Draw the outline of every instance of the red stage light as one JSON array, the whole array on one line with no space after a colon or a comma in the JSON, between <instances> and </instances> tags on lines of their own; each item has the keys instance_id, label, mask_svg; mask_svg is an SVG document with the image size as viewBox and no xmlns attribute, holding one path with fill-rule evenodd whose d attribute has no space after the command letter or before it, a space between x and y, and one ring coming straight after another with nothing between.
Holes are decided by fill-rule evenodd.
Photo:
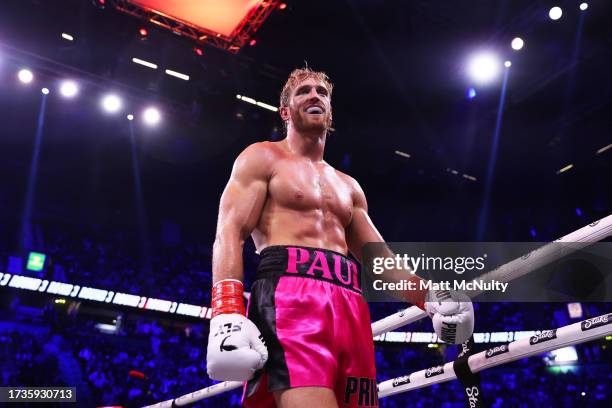
<instances>
[{"instance_id":1,"label":"red stage light","mask_svg":"<svg viewBox=\"0 0 612 408\"><path fill-rule=\"evenodd\" d=\"M139 35L142 37L144 37L148 36L148 31L144 28L140 28L139 31Z\"/></svg>"},{"instance_id":2,"label":"red stage light","mask_svg":"<svg viewBox=\"0 0 612 408\"><path fill-rule=\"evenodd\" d=\"M98 0L99 4L101 5L105 5L105 0Z\"/></svg>"},{"instance_id":3,"label":"red stage light","mask_svg":"<svg viewBox=\"0 0 612 408\"><path fill-rule=\"evenodd\" d=\"M203 53L202 49L198 48L199 47L194 47L194 51L197 55L202 56L203 54Z\"/></svg>"},{"instance_id":4,"label":"red stage light","mask_svg":"<svg viewBox=\"0 0 612 408\"><path fill-rule=\"evenodd\" d=\"M283 0L266 1L260 0L216 0L194 1L146 0L123 0L107 1L109 5L116 4L119 11L141 18L141 23L135 24L146 24L151 27L146 21L156 23L160 27L170 30L185 37L202 41L204 36L217 37L209 45L236 52L244 45L248 45L248 40L254 37L254 33ZM266 6L262 7L264 2Z\"/></svg>"},{"instance_id":5,"label":"red stage light","mask_svg":"<svg viewBox=\"0 0 612 408\"><path fill-rule=\"evenodd\" d=\"M279 5L279 9L282 10L286 9L287 8L287 4L286 3L282 3Z\"/></svg>"},{"instance_id":6,"label":"red stage light","mask_svg":"<svg viewBox=\"0 0 612 408\"><path fill-rule=\"evenodd\" d=\"M255 45L257 41L255 39L251 39L249 43L250 46L254 46Z\"/></svg>"}]
</instances>

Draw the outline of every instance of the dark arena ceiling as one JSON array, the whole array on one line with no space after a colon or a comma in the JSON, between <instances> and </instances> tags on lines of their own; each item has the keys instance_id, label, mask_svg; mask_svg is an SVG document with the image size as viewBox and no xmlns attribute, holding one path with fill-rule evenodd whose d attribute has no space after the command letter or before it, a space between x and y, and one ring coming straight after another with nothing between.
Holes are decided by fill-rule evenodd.
<instances>
[{"instance_id":1,"label":"dark arena ceiling","mask_svg":"<svg viewBox=\"0 0 612 408\"><path fill-rule=\"evenodd\" d=\"M277 113L237 99L240 94L277 107L280 90L291 69L306 65L326 72L333 81L334 132L328 139L326 160L357 179L367 194L372 215L390 240L473 239L484 195L490 196L492 224L487 231L488 239L551 239L560 222L568 228L581 226L587 220L607 215L612 207L612 149L596 153L612 142L612 45L611 2L603 0L589 2L589 9L580 12L578 1L474 0L457 2L354 0L322 1L287 1L285 8L276 7L239 52L229 52L204 41L196 41L91 0L5 0L0 7L0 104L1 126L0 204L4 221L17 221L22 210L38 124L42 119L42 139L35 190L34 217L93 222L134 223L134 145L146 211L153 223L167 218L208 232L214 228L218 200L236 155L251 142L282 139L283 127ZM512 63L491 85L475 86L465 74L467 57L480 50L489 50ZM105 115L99 107L99 96L112 90L124 98L124 111L118 116ZM160 109L163 121L156 127L145 127L139 120L141 110L152 103ZM78 98L66 101L55 91L59 82L69 77L80 85ZM36 77L28 87L16 80L18 69L28 66ZM558 2L565 10L561 19L552 22L547 11ZM157 63L159 70L148 69L132 62L134 57ZM163 73L166 68L190 75L187 82ZM515 52L509 44L518 35L526 41L523 49ZM49 87L44 116L40 119L42 87ZM493 169L489 175L496 125L499 129ZM503 110L500 106L503 73L508 73ZM465 94L473 85L477 97L468 99ZM137 32L143 26L149 32L145 40ZM137 117L131 123L124 118L131 111ZM74 41L62 39L61 33L72 34ZM534 225L542 235L529 235Z\"/></svg>"}]
</instances>

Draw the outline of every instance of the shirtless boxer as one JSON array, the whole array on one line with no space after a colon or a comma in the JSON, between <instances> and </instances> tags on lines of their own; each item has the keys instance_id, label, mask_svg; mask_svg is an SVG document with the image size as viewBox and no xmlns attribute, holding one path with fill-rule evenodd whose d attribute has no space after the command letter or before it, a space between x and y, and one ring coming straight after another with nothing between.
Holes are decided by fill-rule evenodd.
<instances>
[{"instance_id":1,"label":"shirtless boxer","mask_svg":"<svg viewBox=\"0 0 612 408\"><path fill-rule=\"evenodd\" d=\"M356 264L347 257L349 250L359 261L364 243L384 241L368 216L365 193L353 178L336 170L323 160L325 143L332 123L331 95L333 87L325 74L305 69L298 69L292 72L281 93L280 114L286 126L287 137L283 141L256 143L246 148L235 161L231 176L221 198L216 237L213 253L213 309L207 354L207 369L210 377L219 380L249 381L245 386L244 405L256 407L359 407L378 406L373 341L368 307L362 296ZM441 337L443 324L452 325L461 338L469 337L473 329L472 305L468 302L426 302L425 293L418 292L409 298L412 302L425 308L434 319L434 327ZM243 297L243 244L250 235L262 257L252 289L246 319Z\"/></svg>"}]
</instances>

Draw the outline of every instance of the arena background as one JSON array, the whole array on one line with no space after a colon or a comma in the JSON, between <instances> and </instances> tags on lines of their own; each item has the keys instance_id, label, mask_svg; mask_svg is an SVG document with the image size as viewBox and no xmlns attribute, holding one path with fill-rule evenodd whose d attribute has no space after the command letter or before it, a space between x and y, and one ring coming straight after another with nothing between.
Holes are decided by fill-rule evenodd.
<instances>
[{"instance_id":1,"label":"arena background","mask_svg":"<svg viewBox=\"0 0 612 408\"><path fill-rule=\"evenodd\" d=\"M440 2L422 1L390 2L361 0L268 2L274 9L238 50L228 50L206 40L195 40L116 9L117 1L66 1L6 0L0 6L0 272L203 307L210 305L212 247L219 198L237 154L252 142L284 138L279 114L249 100L277 107L280 90L291 69L306 65L329 74L334 84L333 107L335 132L327 139L326 161L357 179L366 192L372 219L387 241L550 241L612 213L612 80L612 31L610 2L591 0L583 11L579 1L486 1ZM206 374L205 349L208 332L205 308L202 317L127 306L0 283L0 338L2 386L77 386L78 406L140 406L167 399L213 384ZM610 397L610 337L575 347L576 355L563 364L544 354L483 372L483 396L491 406L603 406ZM532 331L554 328L611 311L609 303L580 304L581 314L570 317L568 303L476 304L476 333ZM379 381L455 359L456 346L402 341L376 341ZM380 400L383 407L423 406L464 407L461 385L455 381ZM497 56L498 75L484 86L465 74L472 55L483 50ZM123 108L115 115L102 111L99 98L111 91L122 97ZM241 398L236 390L193 406L235 406ZM251 282L258 259L250 242L245 246L246 280ZM401 303L372 305L372 319L379 319L402 308ZM143 109L155 105L162 118L155 126L143 123ZM74 80L79 92L72 99L61 97L61 80ZM431 323L422 320L398 331L432 333ZM35 77L28 84L18 80L18 71L28 67ZM552 21L548 12L554 5L563 8L562 18ZM155 62L157 70L133 63L132 57ZM187 81L165 74L165 68L190 75ZM517 36L525 40L523 49L512 50L511 41Z\"/></svg>"}]
</instances>

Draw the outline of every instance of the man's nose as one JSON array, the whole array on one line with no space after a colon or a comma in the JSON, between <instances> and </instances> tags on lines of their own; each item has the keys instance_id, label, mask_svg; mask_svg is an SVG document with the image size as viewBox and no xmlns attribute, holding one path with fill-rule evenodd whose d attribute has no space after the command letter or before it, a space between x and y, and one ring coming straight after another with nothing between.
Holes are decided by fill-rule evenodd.
<instances>
[{"instance_id":1,"label":"man's nose","mask_svg":"<svg viewBox=\"0 0 612 408\"><path fill-rule=\"evenodd\" d=\"M313 88L309 91L308 96L309 99L313 99L313 98L318 100L319 98L319 96L317 90Z\"/></svg>"}]
</instances>

